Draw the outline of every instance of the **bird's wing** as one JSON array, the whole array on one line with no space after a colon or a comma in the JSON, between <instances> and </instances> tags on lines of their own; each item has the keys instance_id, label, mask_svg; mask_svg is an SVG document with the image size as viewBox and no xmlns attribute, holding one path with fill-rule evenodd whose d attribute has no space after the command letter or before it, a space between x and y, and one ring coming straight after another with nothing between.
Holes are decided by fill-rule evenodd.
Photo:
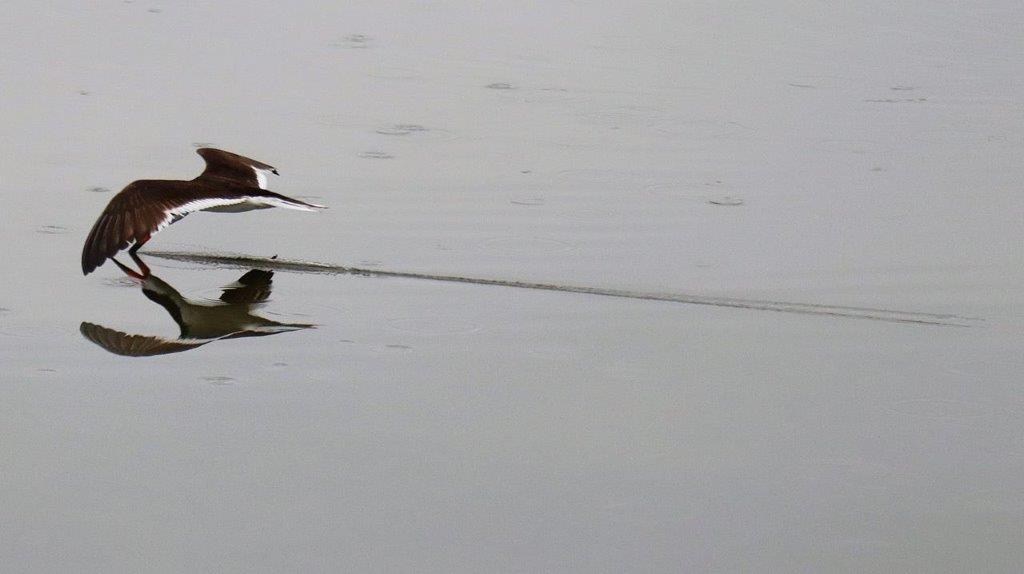
<instances>
[{"instance_id":1,"label":"bird's wing","mask_svg":"<svg viewBox=\"0 0 1024 574\"><path fill-rule=\"evenodd\" d=\"M226 303L236 305L252 305L266 301L271 295L273 271L266 270L252 269L239 278L237 282L224 288L219 300Z\"/></svg>"},{"instance_id":2,"label":"bird's wing","mask_svg":"<svg viewBox=\"0 0 1024 574\"><path fill-rule=\"evenodd\" d=\"M136 357L161 355L186 351L206 344L215 339L193 340L169 339L157 336L133 335L88 322L83 322L80 326L80 332L85 338L112 353L124 356Z\"/></svg>"},{"instance_id":3,"label":"bird's wing","mask_svg":"<svg viewBox=\"0 0 1024 574\"><path fill-rule=\"evenodd\" d=\"M279 175L277 169L267 164L230 152L213 148L200 148L196 151L206 161L206 169L194 181L215 186L229 185L241 193L247 194L265 207L278 207L309 211L315 211L326 207L322 205L314 204L289 197L267 190L267 174Z\"/></svg>"},{"instance_id":4,"label":"bird's wing","mask_svg":"<svg viewBox=\"0 0 1024 574\"><path fill-rule=\"evenodd\" d=\"M213 148L201 148L196 151L206 161L206 170L196 179L221 182L228 181L246 186L267 189L267 173L279 174L273 166L230 152Z\"/></svg>"},{"instance_id":5,"label":"bird's wing","mask_svg":"<svg viewBox=\"0 0 1024 574\"><path fill-rule=\"evenodd\" d=\"M193 186L188 182L144 180L133 182L112 199L97 220L86 239L82 254L82 268L84 274L88 274L118 252L133 243L145 242L152 235L194 211L243 203L248 197L228 187L220 191L218 196L210 196L219 192L203 186Z\"/></svg>"}]
</instances>

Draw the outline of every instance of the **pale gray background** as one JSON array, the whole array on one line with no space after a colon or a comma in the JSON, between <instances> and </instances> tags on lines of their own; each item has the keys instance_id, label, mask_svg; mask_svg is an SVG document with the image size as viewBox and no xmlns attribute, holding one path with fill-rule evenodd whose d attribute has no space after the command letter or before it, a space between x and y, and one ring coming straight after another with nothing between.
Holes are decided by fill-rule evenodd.
<instances>
[{"instance_id":1,"label":"pale gray background","mask_svg":"<svg viewBox=\"0 0 1024 574\"><path fill-rule=\"evenodd\" d=\"M4 572L340 572L1021 571L1024 567L1024 459L1022 187L1024 10L1018 2L686 2L618 3L162 2L11 2L0 11L0 240L4 246L0 309L0 557ZM84 235L110 196L134 178L191 178L202 166L192 147L205 142L278 166L272 189L332 206L322 215L275 210L235 216L197 214L156 236L149 248L231 251L414 271L959 314L983 319L964 328L909 325L399 280L278 274L271 314L320 323L319 330L214 344L190 353L151 359L118 358L80 338L78 324L87 320L132 333L175 334L172 321L107 266L83 279L77 264ZM240 273L150 260L159 276L195 297L209 296Z\"/></svg>"}]
</instances>

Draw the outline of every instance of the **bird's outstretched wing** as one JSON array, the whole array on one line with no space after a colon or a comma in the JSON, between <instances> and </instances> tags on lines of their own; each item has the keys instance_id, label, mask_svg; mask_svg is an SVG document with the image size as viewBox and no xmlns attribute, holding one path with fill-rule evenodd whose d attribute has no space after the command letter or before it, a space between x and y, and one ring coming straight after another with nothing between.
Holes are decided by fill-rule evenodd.
<instances>
[{"instance_id":1,"label":"bird's outstretched wing","mask_svg":"<svg viewBox=\"0 0 1024 574\"><path fill-rule=\"evenodd\" d=\"M246 186L267 189L267 173L279 174L273 166L230 152L213 148L198 148L197 153L206 161L206 169L197 179L223 182L228 181Z\"/></svg>"},{"instance_id":2,"label":"bird's outstretched wing","mask_svg":"<svg viewBox=\"0 0 1024 574\"><path fill-rule=\"evenodd\" d=\"M140 335L133 335L88 322L83 322L80 326L80 332L85 338L112 353L124 356L139 357L161 355L186 351L206 344L215 339L199 340L177 340L154 336Z\"/></svg>"},{"instance_id":3,"label":"bird's outstretched wing","mask_svg":"<svg viewBox=\"0 0 1024 574\"><path fill-rule=\"evenodd\" d=\"M84 244L82 255L82 269L84 274L88 274L118 252L133 243L142 244L154 234L192 212L212 208L236 205L245 202L247 198L235 189L226 188L215 196L202 186L189 186L191 182L162 180L140 180L130 184L110 201L93 226Z\"/></svg>"}]
</instances>

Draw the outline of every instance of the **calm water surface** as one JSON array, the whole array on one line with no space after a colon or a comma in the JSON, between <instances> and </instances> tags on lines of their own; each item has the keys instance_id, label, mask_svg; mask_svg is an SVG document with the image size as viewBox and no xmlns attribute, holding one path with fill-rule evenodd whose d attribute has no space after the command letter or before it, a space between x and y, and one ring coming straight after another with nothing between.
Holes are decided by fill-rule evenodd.
<instances>
[{"instance_id":1,"label":"calm water surface","mask_svg":"<svg viewBox=\"0 0 1024 574\"><path fill-rule=\"evenodd\" d=\"M1024 516L1024 314L1021 73L1023 11L1013 2L832 6L786 0L762 8L709 2L491 7L392 2L323 7L320 3L13 3L0 21L0 114L8 136L0 144L0 240L5 247L0 296L0 557L11 572L210 571L578 571L1021 571ZM146 249L251 254L399 271L827 305L873 307L975 318L962 327L905 324L371 276L277 272L267 281L238 282L247 269L146 258L157 278L140 287L110 264L83 278L77 260L87 230L111 196L134 178L191 178L201 170L200 145L227 148L279 167L270 189L332 207L319 215L272 209L240 215L196 214L157 235Z\"/></svg>"}]
</instances>

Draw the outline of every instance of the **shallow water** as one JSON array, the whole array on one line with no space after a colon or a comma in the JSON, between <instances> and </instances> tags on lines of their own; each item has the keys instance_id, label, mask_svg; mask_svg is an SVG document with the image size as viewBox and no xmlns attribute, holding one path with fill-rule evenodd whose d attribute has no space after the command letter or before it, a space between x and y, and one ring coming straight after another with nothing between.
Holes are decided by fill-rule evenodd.
<instances>
[{"instance_id":1,"label":"shallow water","mask_svg":"<svg viewBox=\"0 0 1024 574\"><path fill-rule=\"evenodd\" d=\"M0 291L0 506L0 555L10 571L732 571L1020 571L1024 565L1024 447L1022 233L1021 11L1015 3L866 3L844 7L787 1L763 7L701 3L551 5L509 8L380 2L327 8L320 3L187 5L139 2L15 4L0 23L0 114L10 136L0 142L0 238L7 247ZM210 339L174 354L132 358L110 353L82 335L83 322L130 335L179 339L175 319L110 264L83 279L77 264L84 235L107 200L133 178L191 178L202 168L194 146L221 146L276 166L271 189L332 207L318 214L270 210L239 215L195 214L160 233L145 249L206 255L186 261L146 257L158 277L197 305L215 299L249 267L215 259L221 253L357 268L367 273L339 274L277 267L269 301L245 309L264 319L316 327L256 337ZM795 303L811 308L864 308L956 319L954 327L605 296L600 292L676 294L696 300ZM502 283L582 287L592 292L526 289ZM483 279L493 284L424 280L421 276Z\"/></svg>"}]
</instances>

